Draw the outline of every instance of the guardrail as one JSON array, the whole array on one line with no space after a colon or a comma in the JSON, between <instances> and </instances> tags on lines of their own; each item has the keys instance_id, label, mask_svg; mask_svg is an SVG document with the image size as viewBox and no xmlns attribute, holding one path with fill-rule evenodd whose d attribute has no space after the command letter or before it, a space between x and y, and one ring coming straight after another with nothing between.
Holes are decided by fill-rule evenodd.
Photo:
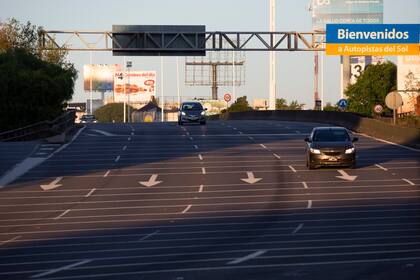
<instances>
[{"instance_id":1,"label":"guardrail","mask_svg":"<svg viewBox=\"0 0 420 280\"><path fill-rule=\"evenodd\" d=\"M53 136L62 133L67 129L73 126L76 116L74 111L68 111L52 121L44 121L20 128L0 133L0 141L12 141L29 140L46 137Z\"/></svg>"},{"instance_id":2,"label":"guardrail","mask_svg":"<svg viewBox=\"0 0 420 280\"><path fill-rule=\"evenodd\" d=\"M420 129L395 126L384 122L362 116L357 114L344 112L312 111L309 110L301 111L275 110L277 111L253 111L233 113L227 113L210 117L210 119L239 120L267 120L290 121L320 123L325 123L345 127L353 131L386 140L391 141L395 143L407 145L420 148Z\"/></svg>"}]
</instances>

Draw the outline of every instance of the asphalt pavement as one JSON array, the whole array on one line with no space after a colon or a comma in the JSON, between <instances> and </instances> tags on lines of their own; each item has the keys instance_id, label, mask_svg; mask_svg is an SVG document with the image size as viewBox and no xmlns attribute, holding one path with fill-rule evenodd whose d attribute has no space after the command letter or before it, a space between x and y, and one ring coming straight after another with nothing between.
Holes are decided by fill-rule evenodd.
<instances>
[{"instance_id":1,"label":"asphalt pavement","mask_svg":"<svg viewBox=\"0 0 420 280\"><path fill-rule=\"evenodd\" d=\"M0 279L162 279L175 280L206 279L338 279L342 280L367 279L420 279L420 152L359 134L357 169L327 168L308 170L305 165L305 144L303 140L317 124L273 121L209 121L206 126L192 125L179 126L173 123L129 124L88 124L68 146L49 148L35 154L46 158L42 163L0 190ZM3 155L13 154L13 149L1 149Z\"/></svg>"}]
</instances>

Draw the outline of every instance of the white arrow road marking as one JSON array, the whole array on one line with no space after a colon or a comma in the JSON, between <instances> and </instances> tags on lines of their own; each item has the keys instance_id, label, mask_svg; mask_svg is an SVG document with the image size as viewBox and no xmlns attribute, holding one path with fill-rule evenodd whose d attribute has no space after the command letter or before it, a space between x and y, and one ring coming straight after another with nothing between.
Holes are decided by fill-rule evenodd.
<instances>
[{"instance_id":1,"label":"white arrow road marking","mask_svg":"<svg viewBox=\"0 0 420 280\"><path fill-rule=\"evenodd\" d=\"M94 129L89 129L92 131L96 132L105 136L116 136L116 135L102 130Z\"/></svg>"},{"instance_id":2,"label":"white arrow road marking","mask_svg":"<svg viewBox=\"0 0 420 280\"><path fill-rule=\"evenodd\" d=\"M342 179L348 181L354 181L356 180L358 176L351 176L348 174L343 170L338 170L338 172L343 176L336 176L336 178Z\"/></svg>"},{"instance_id":3,"label":"white arrow road marking","mask_svg":"<svg viewBox=\"0 0 420 280\"><path fill-rule=\"evenodd\" d=\"M161 181L156 181L156 180L158 176L157 174L153 174L150 178L149 181L146 181L138 182L142 185L147 187L151 187L159 184L163 182Z\"/></svg>"},{"instance_id":4,"label":"white arrow road marking","mask_svg":"<svg viewBox=\"0 0 420 280\"><path fill-rule=\"evenodd\" d=\"M385 171L388 171L388 169L378 164L375 164L375 166Z\"/></svg>"},{"instance_id":5,"label":"white arrow road marking","mask_svg":"<svg viewBox=\"0 0 420 280\"><path fill-rule=\"evenodd\" d=\"M404 181L408 183L409 184L414 186L415 184L411 181L407 179L401 179Z\"/></svg>"},{"instance_id":6,"label":"white arrow road marking","mask_svg":"<svg viewBox=\"0 0 420 280\"><path fill-rule=\"evenodd\" d=\"M70 269L75 267L78 266L85 264L92 261L93 260L86 260L82 261L72 264L58 268L46 271L47 272L40 273L32 276L29 278L38 278L56 273L61 271Z\"/></svg>"},{"instance_id":7,"label":"white arrow road marking","mask_svg":"<svg viewBox=\"0 0 420 280\"><path fill-rule=\"evenodd\" d=\"M59 187L63 185L61 184L56 184L59 182L64 178L62 177L57 177L56 179L47 185L40 185L40 187L44 190L51 190Z\"/></svg>"},{"instance_id":8,"label":"white arrow road marking","mask_svg":"<svg viewBox=\"0 0 420 280\"><path fill-rule=\"evenodd\" d=\"M260 250L248 255L234 260L227 263L228 265L232 265L241 263L246 261L257 257L267 252L267 250Z\"/></svg>"},{"instance_id":9,"label":"white arrow road marking","mask_svg":"<svg viewBox=\"0 0 420 280\"><path fill-rule=\"evenodd\" d=\"M253 172L247 172L247 174L248 178L240 179L243 181L247 183L252 184L256 183L262 180L262 178L255 178Z\"/></svg>"}]
</instances>

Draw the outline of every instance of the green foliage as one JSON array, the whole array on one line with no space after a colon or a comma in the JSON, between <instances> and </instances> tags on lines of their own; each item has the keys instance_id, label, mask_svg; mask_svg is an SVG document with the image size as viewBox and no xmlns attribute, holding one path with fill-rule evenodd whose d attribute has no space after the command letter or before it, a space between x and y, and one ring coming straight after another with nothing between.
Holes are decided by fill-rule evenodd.
<instances>
[{"instance_id":1,"label":"green foliage","mask_svg":"<svg viewBox=\"0 0 420 280\"><path fill-rule=\"evenodd\" d=\"M279 98L281 99L276 99L276 110L302 110L305 104L301 103L300 103L296 100L292 101L289 105L287 105L287 101L283 98Z\"/></svg>"},{"instance_id":2,"label":"green foliage","mask_svg":"<svg viewBox=\"0 0 420 280\"><path fill-rule=\"evenodd\" d=\"M369 65L354 85L350 85L345 92L349 102L348 111L354 112L369 116L375 115L373 109L376 104L381 104L385 109L385 98L388 93L396 89L397 77L397 67L391 62L387 62L387 63L375 65Z\"/></svg>"},{"instance_id":3,"label":"green foliage","mask_svg":"<svg viewBox=\"0 0 420 280\"><path fill-rule=\"evenodd\" d=\"M45 61L59 65L66 69L70 69L74 66L66 61L68 52L64 50L44 50L41 46L41 39L40 35L41 28L31 24L29 21L24 24L13 18L0 23L0 53L3 53L11 49L22 49L31 54ZM46 41L46 47L51 48L55 47L51 41Z\"/></svg>"},{"instance_id":4,"label":"green foliage","mask_svg":"<svg viewBox=\"0 0 420 280\"><path fill-rule=\"evenodd\" d=\"M4 131L21 127L41 121L54 119L62 113L66 102L72 98L77 71L69 64L66 69L58 65L44 61L23 49L14 49L12 48L0 53L0 131Z\"/></svg>"},{"instance_id":5,"label":"green foliage","mask_svg":"<svg viewBox=\"0 0 420 280\"><path fill-rule=\"evenodd\" d=\"M338 105L337 104L333 105L330 102L326 103L326 104L323 109L325 111L339 111Z\"/></svg>"},{"instance_id":6,"label":"green foliage","mask_svg":"<svg viewBox=\"0 0 420 280\"><path fill-rule=\"evenodd\" d=\"M121 123L123 122L124 110L124 103L110 103L108 104L103 106L99 108L95 111L95 115L96 119L100 122L114 122ZM127 104L127 108L129 107L129 112L133 112L134 109L130 106L130 107Z\"/></svg>"},{"instance_id":7,"label":"green foliage","mask_svg":"<svg viewBox=\"0 0 420 280\"><path fill-rule=\"evenodd\" d=\"M237 98L237 100L228 108L228 112L239 112L250 111L254 110L250 107L246 96L244 96Z\"/></svg>"}]
</instances>

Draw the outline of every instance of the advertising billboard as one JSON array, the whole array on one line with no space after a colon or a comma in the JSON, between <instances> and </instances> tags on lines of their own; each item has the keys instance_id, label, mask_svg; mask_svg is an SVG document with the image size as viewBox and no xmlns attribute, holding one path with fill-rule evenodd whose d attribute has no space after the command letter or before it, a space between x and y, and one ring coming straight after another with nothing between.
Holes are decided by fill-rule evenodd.
<instances>
[{"instance_id":1,"label":"advertising billboard","mask_svg":"<svg viewBox=\"0 0 420 280\"><path fill-rule=\"evenodd\" d=\"M398 90L405 91L408 92L399 92L403 98L404 104L402 110L403 113L407 112L411 112L415 111L415 105L417 101L417 98L420 94L419 89L420 91L420 55L416 56L398 56Z\"/></svg>"},{"instance_id":2,"label":"advertising billboard","mask_svg":"<svg viewBox=\"0 0 420 280\"><path fill-rule=\"evenodd\" d=\"M313 29L325 29L326 24L379 24L383 22L383 0L313 0L312 5Z\"/></svg>"},{"instance_id":3,"label":"advertising billboard","mask_svg":"<svg viewBox=\"0 0 420 280\"><path fill-rule=\"evenodd\" d=\"M117 64L112 65L102 64L89 64L84 66L84 91L112 91L114 83L114 73L117 71L121 71L121 65Z\"/></svg>"},{"instance_id":4,"label":"advertising billboard","mask_svg":"<svg viewBox=\"0 0 420 280\"><path fill-rule=\"evenodd\" d=\"M117 71L114 75L114 102L146 102L150 101L152 96L156 95L156 71L141 71L125 72Z\"/></svg>"}]
</instances>

